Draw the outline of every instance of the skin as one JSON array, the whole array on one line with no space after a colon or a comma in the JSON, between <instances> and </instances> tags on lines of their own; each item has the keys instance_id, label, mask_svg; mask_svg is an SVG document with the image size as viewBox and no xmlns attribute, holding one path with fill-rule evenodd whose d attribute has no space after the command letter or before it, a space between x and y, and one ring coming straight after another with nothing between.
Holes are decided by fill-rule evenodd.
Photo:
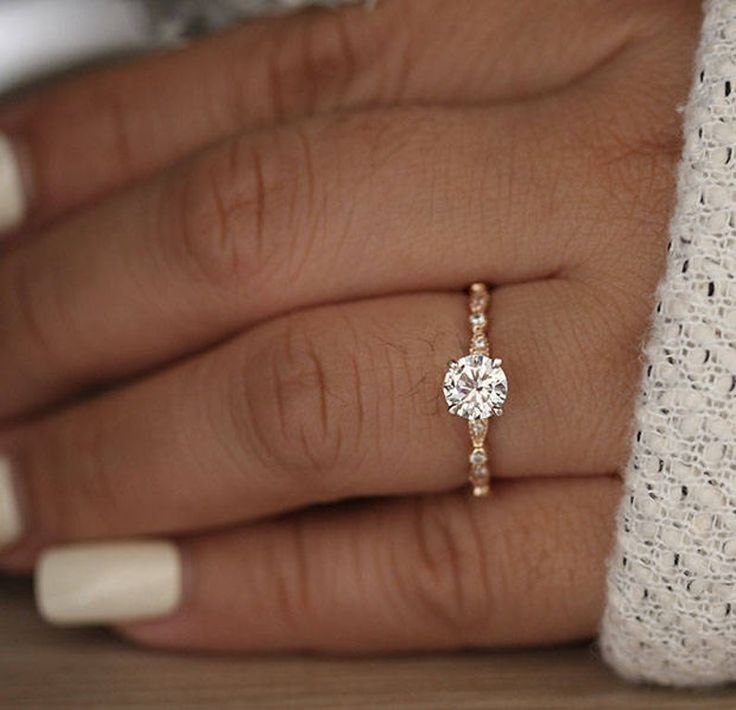
<instances>
[{"instance_id":1,"label":"skin","mask_svg":"<svg viewBox=\"0 0 736 710\"><path fill-rule=\"evenodd\" d=\"M187 600L175 617L119 630L142 644L182 649L376 651L554 643L590 637L601 615L605 572L641 363L639 355L664 263L681 129L677 109L686 99L699 23L698 1L386 0L371 14L355 8L255 22L181 51L90 73L28 95L0 112L0 129L11 133L27 157L33 199L31 215L0 259L0 387L1 445L14 456L27 511L28 535L0 560L6 571L28 571L45 545L145 535L179 539L188 565ZM489 429L492 498L476 502L464 491L468 441L465 423L446 414L440 393L445 362L467 351L467 307L463 289L478 279L493 285L490 332L493 354L503 357L511 388L506 413Z\"/></svg>"}]
</instances>

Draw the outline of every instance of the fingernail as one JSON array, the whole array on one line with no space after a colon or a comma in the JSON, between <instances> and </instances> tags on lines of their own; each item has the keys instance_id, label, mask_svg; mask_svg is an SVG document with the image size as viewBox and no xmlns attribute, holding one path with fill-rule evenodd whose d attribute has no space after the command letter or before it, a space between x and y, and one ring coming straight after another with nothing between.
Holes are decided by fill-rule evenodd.
<instances>
[{"instance_id":1,"label":"fingernail","mask_svg":"<svg viewBox=\"0 0 736 710\"><path fill-rule=\"evenodd\" d=\"M7 135L0 133L0 233L11 229L19 225L25 216L26 204L23 176L18 155Z\"/></svg>"},{"instance_id":2,"label":"fingernail","mask_svg":"<svg viewBox=\"0 0 736 710\"><path fill-rule=\"evenodd\" d=\"M103 625L141 621L167 616L178 608L182 595L182 564L178 548L172 543L161 541L144 542L80 544L52 549L42 555L36 570L36 603L41 616L52 624L66 626Z\"/></svg>"},{"instance_id":3,"label":"fingernail","mask_svg":"<svg viewBox=\"0 0 736 710\"><path fill-rule=\"evenodd\" d=\"M11 546L18 541L22 533L22 522L19 503L14 483L13 471L11 461L4 457L0 457L0 551Z\"/></svg>"}]
</instances>

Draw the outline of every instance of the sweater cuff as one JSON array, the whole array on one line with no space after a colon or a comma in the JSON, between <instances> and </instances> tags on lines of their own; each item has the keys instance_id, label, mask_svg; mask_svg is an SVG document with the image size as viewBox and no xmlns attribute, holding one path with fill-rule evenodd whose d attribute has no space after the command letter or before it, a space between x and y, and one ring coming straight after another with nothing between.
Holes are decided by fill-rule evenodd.
<instances>
[{"instance_id":1,"label":"sweater cuff","mask_svg":"<svg viewBox=\"0 0 736 710\"><path fill-rule=\"evenodd\" d=\"M709 685L736 679L736 110L736 3L728 0L706 1L702 37L696 60L696 72L684 120L685 144L678 177L677 203L671 226L667 271L657 292L657 304L645 353L645 372L636 410L635 439L625 474L625 496L618 513L616 545L609 564L608 597L600 641L605 659L627 679L679 686Z\"/></svg>"}]
</instances>

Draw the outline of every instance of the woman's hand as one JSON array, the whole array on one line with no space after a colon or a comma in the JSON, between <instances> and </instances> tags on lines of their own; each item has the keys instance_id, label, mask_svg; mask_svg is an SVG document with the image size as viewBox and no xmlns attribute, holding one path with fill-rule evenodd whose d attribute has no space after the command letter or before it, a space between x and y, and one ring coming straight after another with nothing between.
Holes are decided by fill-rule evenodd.
<instances>
[{"instance_id":1,"label":"woman's hand","mask_svg":"<svg viewBox=\"0 0 736 710\"><path fill-rule=\"evenodd\" d=\"M3 438L23 513L23 535L7 524L5 569L27 570L45 546L146 536L178 540L186 568L183 591L168 589L173 616L123 628L129 636L154 645L216 649L312 648L347 651L555 642L593 634L602 606L604 569L640 368L639 352L664 259L680 132L676 108L686 97L699 18L699 2L385 0L373 14L357 8L257 22L185 50L65 82L7 109L0 122L26 160L31 197L29 218L0 262L0 412L7 424ZM489 435L494 495L484 502L457 491L467 477L467 427L446 413L440 390L446 361L467 350L466 286L480 279L493 284L490 329L492 354L503 357L511 388L505 416L492 422ZM40 587L41 607L58 622L134 620L143 548L83 548L85 571L48 560ZM109 599L127 596L124 615Z\"/></svg>"}]
</instances>

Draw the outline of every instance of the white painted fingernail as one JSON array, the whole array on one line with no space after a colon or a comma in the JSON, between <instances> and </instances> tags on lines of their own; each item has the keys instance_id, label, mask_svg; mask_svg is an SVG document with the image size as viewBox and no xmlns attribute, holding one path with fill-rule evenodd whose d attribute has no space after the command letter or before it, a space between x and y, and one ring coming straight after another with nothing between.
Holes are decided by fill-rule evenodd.
<instances>
[{"instance_id":1,"label":"white painted fingernail","mask_svg":"<svg viewBox=\"0 0 736 710\"><path fill-rule=\"evenodd\" d=\"M4 457L0 457L0 551L11 546L18 541L22 533L22 521L18 499L14 483L13 470L10 460Z\"/></svg>"},{"instance_id":2,"label":"white painted fingernail","mask_svg":"<svg viewBox=\"0 0 736 710\"><path fill-rule=\"evenodd\" d=\"M36 571L36 599L39 612L49 623L66 626L85 625L103 625L146 620L167 616L176 610L181 602L182 592L182 563L178 548L170 542L153 541L147 542L101 543L73 545L49 550L42 556Z\"/></svg>"},{"instance_id":3,"label":"white painted fingernail","mask_svg":"<svg viewBox=\"0 0 736 710\"><path fill-rule=\"evenodd\" d=\"M18 154L9 138L4 134L0 133L0 233L11 229L19 225L25 216L26 204L23 176Z\"/></svg>"}]
</instances>

